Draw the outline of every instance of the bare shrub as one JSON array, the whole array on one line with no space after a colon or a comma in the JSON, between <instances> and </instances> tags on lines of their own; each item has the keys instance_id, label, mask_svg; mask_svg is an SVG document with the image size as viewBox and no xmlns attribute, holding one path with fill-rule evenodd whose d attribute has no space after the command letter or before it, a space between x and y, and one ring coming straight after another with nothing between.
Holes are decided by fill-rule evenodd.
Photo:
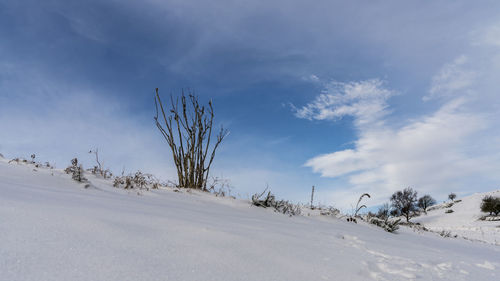
<instances>
[{"instance_id":1,"label":"bare shrub","mask_svg":"<svg viewBox=\"0 0 500 281\"><path fill-rule=\"evenodd\" d=\"M92 168L87 170L90 172L94 175L99 176L105 178L103 179L111 178L113 174L112 173L109 169L103 169L101 163L99 159L99 155L98 148L93 149L95 150L91 150L90 149L89 154L94 154L95 156L96 165Z\"/></svg>"},{"instance_id":2,"label":"bare shrub","mask_svg":"<svg viewBox=\"0 0 500 281\"><path fill-rule=\"evenodd\" d=\"M179 107L179 99L175 99L171 96L171 106L169 110L165 111L157 89L155 97L156 112L155 121L157 127L165 139L172 152L173 159L177 169L178 181L179 187L207 190L207 183L211 165L214 159L216 151L224 138L228 135L228 131L221 127L212 146L212 137L214 113L212 102L210 100L207 107L200 105L197 96L190 92L187 97L182 93ZM160 112L163 118L163 126L159 121L158 116Z\"/></svg>"},{"instance_id":3,"label":"bare shrub","mask_svg":"<svg viewBox=\"0 0 500 281\"><path fill-rule=\"evenodd\" d=\"M65 170L66 173L68 174L72 174L72 179L78 182L87 182L87 180L84 176L84 170L82 165L78 163L78 159L76 158L75 158L71 160L71 166L68 166Z\"/></svg>"},{"instance_id":4,"label":"bare shrub","mask_svg":"<svg viewBox=\"0 0 500 281\"><path fill-rule=\"evenodd\" d=\"M117 188L130 189L148 190L153 189L158 189L161 185L159 181L151 174L146 174L138 171L134 174L130 174L125 176L119 176L115 177L113 182L113 186Z\"/></svg>"},{"instance_id":5,"label":"bare shrub","mask_svg":"<svg viewBox=\"0 0 500 281\"><path fill-rule=\"evenodd\" d=\"M266 188L262 193L258 194L254 194L252 197L252 201L253 205L265 208L270 207L274 208L278 212L291 216L296 215L301 215L301 209L300 205L291 203L289 201L281 200L276 200L274 195L268 190L267 196L263 197L266 192L268 188Z\"/></svg>"},{"instance_id":6,"label":"bare shrub","mask_svg":"<svg viewBox=\"0 0 500 281\"><path fill-rule=\"evenodd\" d=\"M390 207L388 203L384 203L378 210L376 216L378 218L384 220L388 218L390 213Z\"/></svg>"},{"instance_id":7,"label":"bare shrub","mask_svg":"<svg viewBox=\"0 0 500 281\"><path fill-rule=\"evenodd\" d=\"M372 217L369 221L370 223L380 227L387 231L392 233L399 229L399 225L402 219L390 220L388 218L384 219L381 219L376 217Z\"/></svg>"},{"instance_id":8,"label":"bare shrub","mask_svg":"<svg viewBox=\"0 0 500 281\"><path fill-rule=\"evenodd\" d=\"M231 195L232 188L229 180L222 177L212 177L210 181L209 186L206 190L214 194L218 197L224 197L229 196L227 197L235 198L236 197L232 196Z\"/></svg>"},{"instance_id":9,"label":"bare shrub","mask_svg":"<svg viewBox=\"0 0 500 281\"><path fill-rule=\"evenodd\" d=\"M448 196L448 197L453 203L454 200L457 196L455 193L450 193Z\"/></svg>"}]
</instances>

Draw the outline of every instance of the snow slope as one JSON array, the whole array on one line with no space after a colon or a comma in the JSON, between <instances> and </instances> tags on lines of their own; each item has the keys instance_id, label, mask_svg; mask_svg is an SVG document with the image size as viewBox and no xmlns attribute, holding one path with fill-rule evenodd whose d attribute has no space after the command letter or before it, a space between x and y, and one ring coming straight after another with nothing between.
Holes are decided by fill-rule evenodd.
<instances>
[{"instance_id":1,"label":"snow slope","mask_svg":"<svg viewBox=\"0 0 500 281\"><path fill-rule=\"evenodd\" d=\"M404 228L399 234L390 234L372 225L350 223L329 217L289 217L264 209L251 206L248 202L196 193L177 193L170 190L157 190L140 195L111 187L109 182L89 177L95 187L85 188L60 171L39 169L34 172L32 166L9 164L0 158L0 280L104 280L108 281L141 280L358 280L500 280L500 247L461 239L445 239L433 233L420 234Z\"/></svg>"},{"instance_id":2,"label":"snow slope","mask_svg":"<svg viewBox=\"0 0 500 281\"><path fill-rule=\"evenodd\" d=\"M478 193L462 198L460 202L455 202L449 209L444 206L450 202L445 203L434 206L432 210L428 211L427 215L424 214L411 220L422 223L425 227L434 231L448 231L453 235L457 235L464 238L482 241L500 246L500 221L483 221L478 219L487 214L480 211L481 200L487 195L491 195L496 197L500 197L500 190L490 192ZM444 213L448 210L453 210L453 213Z\"/></svg>"}]
</instances>

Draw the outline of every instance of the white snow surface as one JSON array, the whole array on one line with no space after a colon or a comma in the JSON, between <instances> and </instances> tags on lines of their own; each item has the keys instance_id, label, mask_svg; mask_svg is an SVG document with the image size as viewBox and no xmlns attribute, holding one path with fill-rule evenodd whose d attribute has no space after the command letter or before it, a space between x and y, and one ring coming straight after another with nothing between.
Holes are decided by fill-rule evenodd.
<instances>
[{"instance_id":1,"label":"white snow surface","mask_svg":"<svg viewBox=\"0 0 500 281\"><path fill-rule=\"evenodd\" d=\"M456 200L451 207L446 208L447 203L448 205L451 201L434 206L432 210L428 211L427 215L423 214L420 216L412 219L413 222L419 222L429 229L437 232L444 231L449 232L452 236L456 235L460 238L470 239L494 244L500 247L500 221L484 221L478 219L488 214L480 211L480 207L482 200L487 194L496 197L500 197L500 190L490 192L477 193ZM453 210L453 213L446 213L447 210Z\"/></svg>"},{"instance_id":2,"label":"white snow surface","mask_svg":"<svg viewBox=\"0 0 500 281\"><path fill-rule=\"evenodd\" d=\"M60 170L36 169L31 165L11 164L0 158L0 280L10 281L23 280L118 280L249 280L253 281L272 280L500 280L500 246L461 239L446 239L430 232L418 233L403 227L398 234L391 234L375 226L362 223L355 224L331 217L315 216L302 216L290 217L265 209L251 206L248 201L219 198L203 193L178 193L171 190L157 190L138 194L112 187L111 182L86 175L95 187L86 189Z\"/></svg>"}]
</instances>

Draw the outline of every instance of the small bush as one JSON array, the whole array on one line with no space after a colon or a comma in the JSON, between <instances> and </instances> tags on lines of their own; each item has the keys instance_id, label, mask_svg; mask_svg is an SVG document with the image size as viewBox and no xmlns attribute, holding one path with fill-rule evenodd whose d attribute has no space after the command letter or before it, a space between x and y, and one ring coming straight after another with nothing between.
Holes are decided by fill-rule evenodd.
<instances>
[{"instance_id":1,"label":"small bush","mask_svg":"<svg viewBox=\"0 0 500 281\"><path fill-rule=\"evenodd\" d=\"M131 174L126 176L115 177L113 184L113 186L117 188L130 189L138 189L143 190L158 189L161 184L159 182L153 175L149 174L145 174L139 171L138 170L135 174Z\"/></svg>"},{"instance_id":2,"label":"small bush","mask_svg":"<svg viewBox=\"0 0 500 281\"><path fill-rule=\"evenodd\" d=\"M401 219L398 219L393 221L386 219L382 219L375 217L374 217L369 220L370 223L380 227L387 231L388 232L392 233L399 229L399 225L401 221Z\"/></svg>"},{"instance_id":3,"label":"small bush","mask_svg":"<svg viewBox=\"0 0 500 281\"><path fill-rule=\"evenodd\" d=\"M301 209L300 205L297 205L284 200L276 200L274 195L269 190L266 197L263 197L267 190L267 188L260 194L254 194L252 197L252 201L253 205L265 208L270 207L274 208L278 212L291 216L296 215L301 215Z\"/></svg>"},{"instance_id":4,"label":"small bush","mask_svg":"<svg viewBox=\"0 0 500 281\"><path fill-rule=\"evenodd\" d=\"M456 238L459 236L457 235L451 235L453 234L449 231L442 230L442 231L438 233L441 236L445 238L452 238L450 237Z\"/></svg>"},{"instance_id":5,"label":"small bush","mask_svg":"<svg viewBox=\"0 0 500 281\"><path fill-rule=\"evenodd\" d=\"M454 200L457 196L455 193L450 193L448 196L448 197L453 203Z\"/></svg>"},{"instance_id":6,"label":"small bush","mask_svg":"<svg viewBox=\"0 0 500 281\"><path fill-rule=\"evenodd\" d=\"M71 166L68 166L65 170L66 173L68 174L72 174L72 179L78 182L87 182L87 180L84 176L84 170L81 164L79 166L78 161L78 160L79 159L75 158L71 160Z\"/></svg>"},{"instance_id":7,"label":"small bush","mask_svg":"<svg viewBox=\"0 0 500 281\"><path fill-rule=\"evenodd\" d=\"M446 214L455 212L451 209L445 211Z\"/></svg>"},{"instance_id":8,"label":"small bush","mask_svg":"<svg viewBox=\"0 0 500 281\"><path fill-rule=\"evenodd\" d=\"M325 208L325 207L318 206L320 207L316 207L320 210L320 215L327 216L332 216L336 217L340 214L340 210L331 206Z\"/></svg>"}]
</instances>

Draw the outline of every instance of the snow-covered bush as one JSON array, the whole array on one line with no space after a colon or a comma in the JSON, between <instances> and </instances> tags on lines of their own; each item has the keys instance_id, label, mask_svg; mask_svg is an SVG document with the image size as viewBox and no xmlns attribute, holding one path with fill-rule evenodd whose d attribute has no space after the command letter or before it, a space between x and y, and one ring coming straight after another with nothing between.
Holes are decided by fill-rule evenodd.
<instances>
[{"instance_id":1,"label":"snow-covered bush","mask_svg":"<svg viewBox=\"0 0 500 281\"><path fill-rule=\"evenodd\" d=\"M387 231L388 232L394 232L399 229L399 225L401 221L401 219L393 220L386 219L382 219L375 217L374 217L369 220L370 223L380 227Z\"/></svg>"},{"instance_id":2,"label":"snow-covered bush","mask_svg":"<svg viewBox=\"0 0 500 281\"><path fill-rule=\"evenodd\" d=\"M84 176L84 170L81 164L79 166L78 161L78 160L79 159L75 158L71 160L71 166L68 166L65 170L66 173L68 174L72 174L72 179L78 182L87 182L87 180Z\"/></svg>"},{"instance_id":3,"label":"snow-covered bush","mask_svg":"<svg viewBox=\"0 0 500 281\"><path fill-rule=\"evenodd\" d=\"M159 181L151 174L145 174L139 171L134 174L127 175L125 176L121 176L115 177L113 184L114 187L126 189L143 189L147 190L152 189L158 189L160 185Z\"/></svg>"},{"instance_id":4,"label":"snow-covered bush","mask_svg":"<svg viewBox=\"0 0 500 281\"><path fill-rule=\"evenodd\" d=\"M451 209L449 209L445 211L446 214L455 212Z\"/></svg>"},{"instance_id":5,"label":"snow-covered bush","mask_svg":"<svg viewBox=\"0 0 500 281\"><path fill-rule=\"evenodd\" d=\"M300 205L294 204L284 200L276 200L274 195L269 190L266 197L263 197L267 190L267 187L262 193L258 194L254 194L252 197L252 201L253 205L265 208L270 207L274 208L278 212L291 216L296 215L301 215L301 209Z\"/></svg>"},{"instance_id":6,"label":"snow-covered bush","mask_svg":"<svg viewBox=\"0 0 500 281\"><path fill-rule=\"evenodd\" d=\"M48 162L43 163L43 164L39 162L35 162L33 157L33 161L29 161L25 159L21 158L18 157L13 159L8 162L9 163L16 162L14 163L21 164L34 165L35 168L44 168L53 169L54 167Z\"/></svg>"},{"instance_id":7,"label":"snow-covered bush","mask_svg":"<svg viewBox=\"0 0 500 281\"><path fill-rule=\"evenodd\" d=\"M325 207L317 206L319 207L315 207L320 210L320 215L327 216L332 216L336 217L340 214L340 210L331 206Z\"/></svg>"}]
</instances>

